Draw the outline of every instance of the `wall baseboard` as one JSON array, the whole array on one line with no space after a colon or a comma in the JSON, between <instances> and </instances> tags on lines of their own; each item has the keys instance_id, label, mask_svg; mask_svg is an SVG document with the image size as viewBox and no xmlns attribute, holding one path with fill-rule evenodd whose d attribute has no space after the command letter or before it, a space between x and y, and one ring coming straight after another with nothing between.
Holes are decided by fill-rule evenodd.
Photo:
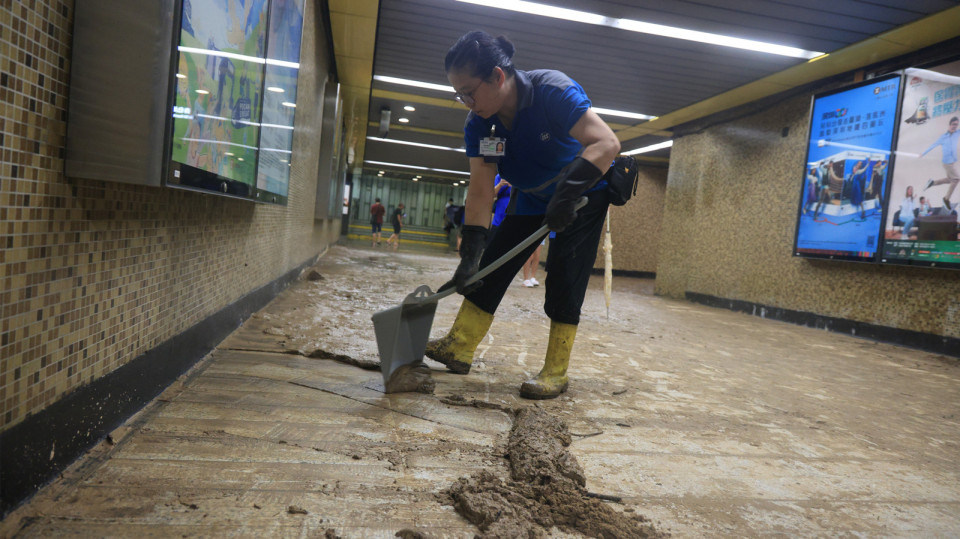
<instances>
[{"instance_id":1,"label":"wall baseboard","mask_svg":"<svg viewBox=\"0 0 960 539\"><path fill-rule=\"evenodd\" d=\"M0 519L53 479L74 461L143 407L210 352L252 314L262 308L299 277L300 273L317 262L322 253L315 256L271 282L255 290L188 329L104 376L76 389L38 413L0 433Z\"/></svg>"},{"instance_id":2,"label":"wall baseboard","mask_svg":"<svg viewBox=\"0 0 960 539\"><path fill-rule=\"evenodd\" d=\"M728 299L688 291L684 294L688 301L745 313L813 328L848 334L855 336L960 358L960 339L956 338L872 324L807 312L773 307L745 301Z\"/></svg>"},{"instance_id":3,"label":"wall baseboard","mask_svg":"<svg viewBox=\"0 0 960 539\"><path fill-rule=\"evenodd\" d=\"M623 277L628 277L650 279L656 278L656 272L612 269L612 276ZM604 275L604 268L592 268L592 275Z\"/></svg>"}]
</instances>

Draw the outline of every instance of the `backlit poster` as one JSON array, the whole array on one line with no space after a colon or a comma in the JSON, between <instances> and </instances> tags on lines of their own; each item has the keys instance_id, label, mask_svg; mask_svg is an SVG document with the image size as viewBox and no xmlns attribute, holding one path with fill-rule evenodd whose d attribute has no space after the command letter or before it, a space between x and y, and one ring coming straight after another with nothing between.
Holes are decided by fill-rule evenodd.
<instances>
[{"instance_id":1,"label":"backlit poster","mask_svg":"<svg viewBox=\"0 0 960 539\"><path fill-rule=\"evenodd\" d=\"M803 176L794 255L861 261L875 261L880 247L883 207L883 195L891 166L891 152L896 123L901 77L897 74L868 80L850 87L814 96L812 107L809 141Z\"/></svg>"},{"instance_id":2,"label":"backlit poster","mask_svg":"<svg viewBox=\"0 0 960 539\"><path fill-rule=\"evenodd\" d=\"M889 207L884 229L885 240L882 261L893 263L960 267L960 242L958 238L958 206L960 202L960 164L958 158L960 139L960 61L927 69L909 69L905 70L904 95L900 118L895 167L889 193Z\"/></svg>"},{"instance_id":3,"label":"backlit poster","mask_svg":"<svg viewBox=\"0 0 960 539\"><path fill-rule=\"evenodd\" d=\"M270 29L266 55L266 62L261 130L259 165L257 171L256 198L264 201L285 203L288 192L293 142L294 124L303 18L304 0L272 0L270 8Z\"/></svg>"},{"instance_id":4,"label":"backlit poster","mask_svg":"<svg viewBox=\"0 0 960 539\"><path fill-rule=\"evenodd\" d=\"M267 0L184 0L178 48L178 64L171 153L171 182L179 185L247 197L255 186L260 132L259 124L267 28Z\"/></svg>"}]
</instances>

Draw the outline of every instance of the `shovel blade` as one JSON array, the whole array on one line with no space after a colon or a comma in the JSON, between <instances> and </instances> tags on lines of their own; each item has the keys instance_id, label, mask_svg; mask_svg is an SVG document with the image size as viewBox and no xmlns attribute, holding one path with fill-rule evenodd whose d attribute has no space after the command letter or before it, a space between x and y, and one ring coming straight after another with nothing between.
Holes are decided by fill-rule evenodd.
<instances>
[{"instance_id":1,"label":"shovel blade","mask_svg":"<svg viewBox=\"0 0 960 539\"><path fill-rule=\"evenodd\" d=\"M421 361L426 347L437 305L436 301L420 303L407 303L376 313L372 317L375 330L382 375L385 385L393 373L401 366Z\"/></svg>"}]
</instances>

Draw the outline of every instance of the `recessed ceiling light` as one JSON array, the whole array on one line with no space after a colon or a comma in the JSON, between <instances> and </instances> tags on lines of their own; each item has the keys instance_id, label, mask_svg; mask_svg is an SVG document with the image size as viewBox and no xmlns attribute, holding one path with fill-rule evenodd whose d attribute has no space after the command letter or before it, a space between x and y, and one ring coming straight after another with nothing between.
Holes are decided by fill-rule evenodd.
<instances>
[{"instance_id":1,"label":"recessed ceiling light","mask_svg":"<svg viewBox=\"0 0 960 539\"><path fill-rule=\"evenodd\" d=\"M657 117L643 114L616 110L596 107L591 107L597 114L630 118L642 120L652 120Z\"/></svg>"},{"instance_id":2,"label":"recessed ceiling light","mask_svg":"<svg viewBox=\"0 0 960 539\"><path fill-rule=\"evenodd\" d=\"M411 112L413 112L416 110L415 107L414 107L410 105L406 105L405 107L404 105L404 110Z\"/></svg>"},{"instance_id":3,"label":"recessed ceiling light","mask_svg":"<svg viewBox=\"0 0 960 539\"><path fill-rule=\"evenodd\" d=\"M283 88L274 86L270 86L272 87L266 87L267 91L279 93L284 93L285 91Z\"/></svg>"},{"instance_id":4,"label":"recessed ceiling light","mask_svg":"<svg viewBox=\"0 0 960 539\"><path fill-rule=\"evenodd\" d=\"M209 94L209 91L201 89L198 89L197 88L196 93L204 95Z\"/></svg>"},{"instance_id":5,"label":"recessed ceiling light","mask_svg":"<svg viewBox=\"0 0 960 539\"><path fill-rule=\"evenodd\" d=\"M186 75L179 73L177 73L176 76L178 78L183 79L187 78Z\"/></svg>"},{"instance_id":6,"label":"recessed ceiling light","mask_svg":"<svg viewBox=\"0 0 960 539\"><path fill-rule=\"evenodd\" d=\"M378 173L382 175L383 174L386 172L382 170L381 169Z\"/></svg>"},{"instance_id":7,"label":"recessed ceiling light","mask_svg":"<svg viewBox=\"0 0 960 539\"><path fill-rule=\"evenodd\" d=\"M235 154L231 152L225 152L225 155L228 156L234 156Z\"/></svg>"},{"instance_id":8,"label":"recessed ceiling light","mask_svg":"<svg viewBox=\"0 0 960 539\"><path fill-rule=\"evenodd\" d=\"M671 147L673 143L672 139L664 142L648 146L625 152L623 152L623 155L633 155L650 152L662 149Z\"/></svg>"},{"instance_id":9,"label":"recessed ceiling light","mask_svg":"<svg viewBox=\"0 0 960 539\"><path fill-rule=\"evenodd\" d=\"M296 104L291 102L283 102L282 105L288 107L295 108L296 106Z\"/></svg>"},{"instance_id":10,"label":"recessed ceiling light","mask_svg":"<svg viewBox=\"0 0 960 539\"><path fill-rule=\"evenodd\" d=\"M415 177L415 178L412 179L413 182L418 182L419 179Z\"/></svg>"},{"instance_id":11,"label":"recessed ceiling light","mask_svg":"<svg viewBox=\"0 0 960 539\"><path fill-rule=\"evenodd\" d=\"M409 123L410 120L408 118L402 117L398 119L398 122L403 123Z\"/></svg>"},{"instance_id":12,"label":"recessed ceiling light","mask_svg":"<svg viewBox=\"0 0 960 539\"><path fill-rule=\"evenodd\" d=\"M238 158L238 161L244 161L244 158L240 157L242 158Z\"/></svg>"},{"instance_id":13,"label":"recessed ceiling light","mask_svg":"<svg viewBox=\"0 0 960 539\"><path fill-rule=\"evenodd\" d=\"M636 32L749 50L798 58L809 59L823 55L824 53L769 43L674 27L627 19L619 19L598 14L563 8L522 0L458 0L462 2L560 19L610 27Z\"/></svg>"}]
</instances>

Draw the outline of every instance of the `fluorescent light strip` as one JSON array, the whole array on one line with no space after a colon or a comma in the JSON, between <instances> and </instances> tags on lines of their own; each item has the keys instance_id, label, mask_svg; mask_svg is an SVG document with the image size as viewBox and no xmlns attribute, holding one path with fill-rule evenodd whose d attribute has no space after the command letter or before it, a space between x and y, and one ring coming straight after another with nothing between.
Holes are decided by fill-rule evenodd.
<instances>
[{"instance_id":1,"label":"fluorescent light strip","mask_svg":"<svg viewBox=\"0 0 960 539\"><path fill-rule=\"evenodd\" d=\"M650 152L671 147L672 147L673 143L672 139L664 142L640 148L626 152L623 152L623 155L633 155Z\"/></svg>"},{"instance_id":2,"label":"fluorescent light strip","mask_svg":"<svg viewBox=\"0 0 960 539\"><path fill-rule=\"evenodd\" d=\"M223 51L213 50L182 46L178 46L178 51L210 56L222 57L255 63L287 67L295 69L299 69L299 63L272 59L268 59Z\"/></svg>"},{"instance_id":3,"label":"fluorescent light strip","mask_svg":"<svg viewBox=\"0 0 960 539\"><path fill-rule=\"evenodd\" d=\"M416 87L453 93L455 92L454 87L437 84L417 81L388 76L375 75L373 80L388 83Z\"/></svg>"},{"instance_id":4,"label":"fluorescent light strip","mask_svg":"<svg viewBox=\"0 0 960 539\"><path fill-rule=\"evenodd\" d=\"M435 168L407 165L396 163L383 162L370 160L365 160L365 163L376 165L390 166L397 167L431 171L457 174L469 176L469 172Z\"/></svg>"},{"instance_id":5,"label":"fluorescent light strip","mask_svg":"<svg viewBox=\"0 0 960 539\"><path fill-rule=\"evenodd\" d=\"M406 141L367 136L366 139L382 142L407 145L426 148L461 152L465 153L465 149L449 147Z\"/></svg>"},{"instance_id":6,"label":"fluorescent light strip","mask_svg":"<svg viewBox=\"0 0 960 539\"><path fill-rule=\"evenodd\" d=\"M374 80L386 83L429 89L454 93L455 91L453 87L413 80L399 78L387 76L375 75ZM645 120L650 120L657 117L643 114L595 107L592 107L595 112L599 114Z\"/></svg>"},{"instance_id":7,"label":"fluorescent light strip","mask_svg":"<svg viewBox=\"0 0 960 539\"><path fill-rule=\"evenodd\" d=\"M595 107L591 107L597 114L630 118L642 120L651 120L658 117L643 114Z\"/></svg>"},{"instance_id":8,"label":"fluorescent light strip","mask_svg":"<svg viewBox=\"0 0 960 539\"><path fill-rule=\"evenodd\" d=\"M811 51L781 45L662 25L627 19L618 19L588 12L573 10L522 0L457 0L466 3L578 22L611 27L636 32L724 46L805 59L811 59L823 55L823 52Z\"/></svg>"}]
</instances>

